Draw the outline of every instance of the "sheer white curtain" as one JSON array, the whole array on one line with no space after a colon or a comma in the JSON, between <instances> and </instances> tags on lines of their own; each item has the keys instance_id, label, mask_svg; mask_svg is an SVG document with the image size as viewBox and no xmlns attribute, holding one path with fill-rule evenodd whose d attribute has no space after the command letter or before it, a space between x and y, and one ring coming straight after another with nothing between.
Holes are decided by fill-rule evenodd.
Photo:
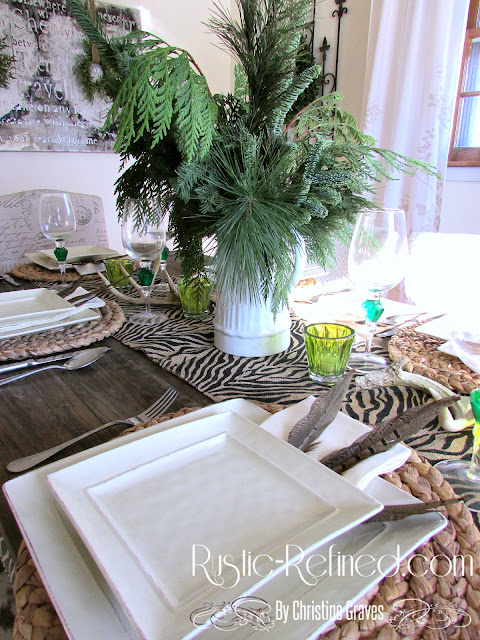
<instances>
[{"instance_id":1,"label":"sheer white curtain","mask_svg":"<svg viewBox=\"0 0 480 640\"><path fill-rule=\"evenodd\" d=\"M444 174L446 170L452 118L459 73L468 5L468 0L372 0L363 112L364 131L376 138L378 145L434 165L441 176L440 179L419 174L415 176L404 175L379 188L375 199L386 206L403 208L406 212L409 232L426 231L438 231L439 226Z\"/></svg>"}]
</instances>

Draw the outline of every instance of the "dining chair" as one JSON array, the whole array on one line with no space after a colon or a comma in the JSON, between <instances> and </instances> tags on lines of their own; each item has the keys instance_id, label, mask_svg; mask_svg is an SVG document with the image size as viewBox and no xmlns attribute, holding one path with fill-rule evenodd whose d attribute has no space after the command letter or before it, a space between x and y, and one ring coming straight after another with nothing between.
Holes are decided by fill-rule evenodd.
<instances>
[{"instance_id":1,"label":"dining chair","mask_svg":"<svg viewBox=\"0 0 480 640\"><path fill-rule=\"evenodd\" d=\"M0 269L6 271L27 261L24 254L51 248L51 241L45 238L39 228L39 203L41 195L47 190L30 190L0 196ZM69 239L68 246L95 245L108 245L108 240L102 200L99 196L76 193L70 193L76 217L77 227Z\"/></svg>"}]
</instances>

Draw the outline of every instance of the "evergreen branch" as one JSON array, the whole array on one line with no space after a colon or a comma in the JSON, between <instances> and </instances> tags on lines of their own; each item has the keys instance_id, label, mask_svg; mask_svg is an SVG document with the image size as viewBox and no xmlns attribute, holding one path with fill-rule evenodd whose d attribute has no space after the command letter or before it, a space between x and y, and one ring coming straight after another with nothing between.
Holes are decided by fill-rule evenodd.
<instances>
[{"instance_id":1,"label":"evergreen branch","mask_svg":"<svg viewBox=\"0 0 480 640\"><path fill-rule=\"evenodd\" d=\"M275 133L279 133L284 122L287 114L299 97L311 84L320 75L320 67L315 65L304 70L293 79L289 86L279 98L279 102L278 106L272 113L268 121L268 125Z\"/></svg>"},{"instance_id":2,"label":"evergreen branch","mask_svg":"<svg viewBox=\"0 0 480 640\"><path fill-rule=\"evenodd\" d=\"M67 9L71 15L76 21L91 44L95 46L104 60L115 70L119 71L117 64L117 53L111 43L104 35L80 0L67 0Z\"/></svg>"}]
</instances>

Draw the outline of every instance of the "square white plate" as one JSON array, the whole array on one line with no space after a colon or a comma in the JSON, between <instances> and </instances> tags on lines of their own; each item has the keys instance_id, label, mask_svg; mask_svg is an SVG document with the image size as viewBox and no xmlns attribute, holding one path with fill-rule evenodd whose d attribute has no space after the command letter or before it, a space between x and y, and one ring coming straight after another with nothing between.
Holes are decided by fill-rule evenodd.
<instances>
[{"instance_id":1,"label":"square white plate","mask_svg":"<svg viewBox=\"0 0 480 640\"><path fill-rule=\"evenodd\" d=\"M59 311L71 309L72 304L60 297L57 292L43 288L37 289L22 290L0 293L0 330L2 325L17 322L41 320L56 315Z\"/></svg>"},{"instance_id":2,"label":"square white plate","mask_svg":"<svg viewBox=\"0 0 480 640\"><path fill-rule=\"evenodd\" d=\"M225 413L197 421L194 428L186 426L158 433L51 474L48 479L54 493L141 637L147 640L173 640L191 632L190 613L206 601L223 598L227 589L231 598L240 597L257 584L271 579L286 566L286 544L293 544L307 553L380 510L381 505L331 471L237 414ZM208 580L200 564L210 552L214 558L227 558L237 566L241 564L244 552L261 558L253 575L239 575L231 566L225 565L213 582Z\"/></svg>"},{"instance_id":3,"label":"square white plate","mask_svg":"<svg viewBox=\"0 0 480 640\"><path fill-rule=\"evenodd\" d=\"M56 292L45 289L28 290L0 293L0 339L4 339L72 325L98 319L102 316L96 309L85 309L76 314L58 321L52 320L57 316L74 308L72 304L59 296ZM16 328L6 328L6 325L18 323L22 326Z\"/></svg>"},{"instance_id":4,"label":"square white plate","mask_svg":"<svg viewBox=\"0 0 480 640\"><path fill-rule=\"evenodd\" d=\"M118 252L109 248L98 245L87 245L67 248L68 252L66 262L69 266L74 263L81 262L99 261L118 256ZM39 250L38 252L25 254L31 261L50 270L58 270L59 268L53 249Z\"/></svg>"},{"instance_id":5,"label":"square white plate","mask_svg":"<svg viewBox=\"0 0 480 640\"><path fill-rule=\"evenodd\" d=\"M115 608L118 604L104 585L101 575L91 567L91 562L85 560L55 506L47 481L48 474L77 462L167 429L191 422L203 417L233 410L260 424L271 414L257 406L240 398L209 406L142 431L136 432L48 465L11 480L4 485L4 491L44 584L70 640L90 640L95 637L104 640L130 640L133 636L127 630ZM398 545L400 560L447 524L439 514L428 514L397 522L388 523L372 552L377 556L389 553ZM364 576L359 575L353 580L334 574L326 577L315 587L309 586L299 579L298 586L300 597L309 605L313 598L316 603L328 602L331 593L340 598L343 608L350 602L356 601L369 589L381 580L386 571L384 567L376 567L372 575ZM413 501L412 497L381 479L377 479L368 486L367 492L385 504ZM284 626L277 621L275 629L275 640L306 639L312 631L327 622L311 620L306 625L298 623L300 633L283 632ZM348 552L349 547L343 547L344 534L326 546ZM218 640L219 632L213 628L214 636ZM192 624L192 638L197 631ZM354 557L363 552L360 546ZM241 632L236 628L234 638ZM392 492L398 496L392 501ZM228 600L228 591L223 598Z\"/></svg>"}]
</instances>

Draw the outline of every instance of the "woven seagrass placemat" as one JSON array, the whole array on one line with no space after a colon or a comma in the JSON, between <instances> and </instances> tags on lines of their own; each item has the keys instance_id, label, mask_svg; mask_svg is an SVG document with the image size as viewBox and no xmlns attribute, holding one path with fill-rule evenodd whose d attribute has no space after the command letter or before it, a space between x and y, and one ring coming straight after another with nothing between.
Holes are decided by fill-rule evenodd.
<instances>
[{"instance_id":1,"label":"woven seagrass placemat","mask_svg":"<svg viewBox=\"0 0 480 640\"><path fill-rule=\"evenodd\" d=\"M416 550L412 565L415 575L408 571L407 558L393 576L387 577L368 592L356 606L356 613L353 618L340 620L321 636L322 640L358 640L362 639L391 640L443 640L447 638L458 640L478 640L480 627L479 611L480 607L480 533L474 523L470 513L462 502L447 506L446 515L449 526ZM17 609L14 626L14 640L67 640L66 635L52 605L27 548L22 541L17 559L14 592ZM440 473L413 451L410 459L401 469L384 477L393 484L425 502L453 497L453 490ZM163 416L156 420L127 429L126 434L195 410L191 408ZM364 618L359 611L370 606L383 607L385 614L381 619ZM423 615L408 615L409 608L418 607L418 600L423 601ZM457 562L454 571L449 570L451 559L465 557L464 564ZM278 406L262 405L271 412L278 410Z\"/></svg>"},{"instance_id":2,"label":"woven seagrass placemat","mask_svg":"<svg viewBox=\"0 0 480 640\"><path fill-rule=\"evenodd\" d=\"M52 283L61 282L61 275L59 271L53 271L32 263L28 263L14 267L10 270L10 274L14 277L25 280L31 281ZM65 275L65 281L72 282L78 278L79 274L74 270L72 271L67 271ZM97 274L92 274L84 277L85 280L90 280L98 278Z\"/></svg>"},{"instance_id":3,"label":"woven seagrass placemat","mask_svg":"<svg viewBox=\"0 0 480 640\"><path fill-rule=\"evenodd\" d=\"M414 330L420 323L399 331L390 341L388 347L389 355L394 362L403 358L408 359L403 367L407 371L415 373L434 380L456 392L467 395L473 390L480 387L480 375L473 371L457 357L438 351L438 347L445 343L444 340L419 333Z\"/></svg>"},{"instance_id":4,"label":"woven seagrass placemat","mask_svg":"<svg viewBox=\"0 0 480 640\"><path fill-rule=\"evenodd\" d=\"M78 324L0 340L0 361L21 359L29 357L37 357L70 350L86 346L110 336L120 328L125 320L124 311L115 303L107 300L104 307L99 308L101 315L100 319Z\"/></svg>"}]
</instances>

